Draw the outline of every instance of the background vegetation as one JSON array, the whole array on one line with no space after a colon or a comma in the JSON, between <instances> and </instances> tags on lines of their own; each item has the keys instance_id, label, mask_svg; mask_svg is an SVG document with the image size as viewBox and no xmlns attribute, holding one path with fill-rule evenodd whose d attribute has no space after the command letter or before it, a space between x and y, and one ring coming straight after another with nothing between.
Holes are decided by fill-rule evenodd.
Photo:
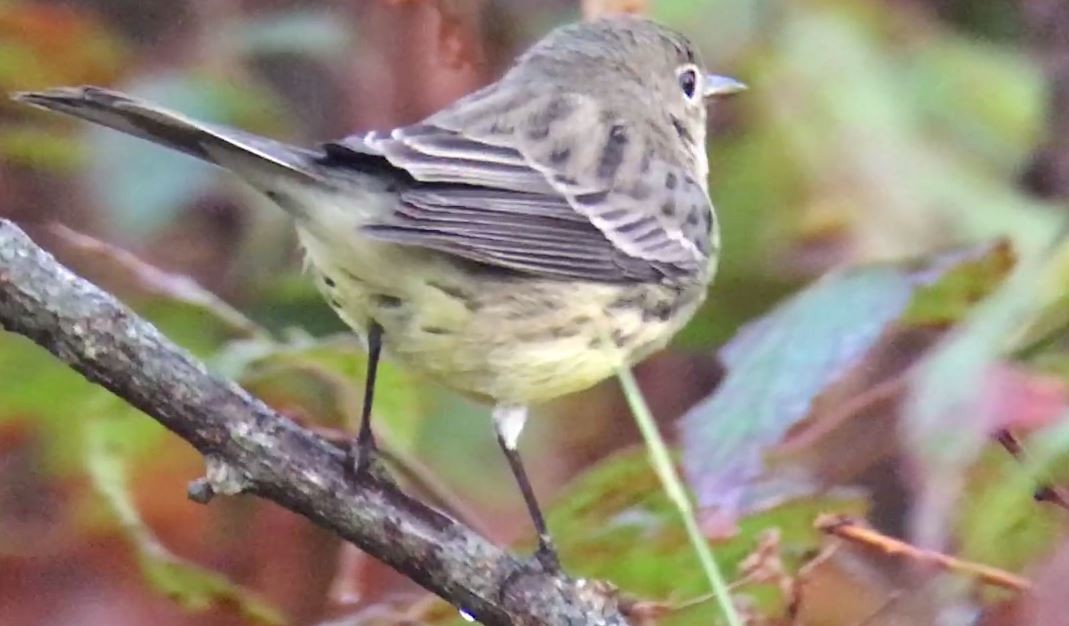
<instances>
[{"instance_id":1,"label":"background vegetation","mask_svg":"<svg viewBox=\"0 0 1069 626\"><path fill-rule=\"evenodd\" d=\"M752 90L712 111L711 190L723 224L725 257L706 306L670 349L641 365L636 373L703 509L701 521L751 623L862 626L917 624L1065 624L1069 598L1060 589L1069 566L1065 501L1057 485L1066 478L1069 256L1063 240L1069 184L1069 7L1061 0L657 0L633 4L695 38L712 68L746 81ZM185 498L185 484L203 471L197 454L146 417L75 375L21 337L0 333L0 624L455 623L458 613L334 538L272 505L246 498L195 505ZM201 117L302 143L412 122L494 78L515 55L551 27L581 17L574 1L460 0L261 1L0 0L0 92L82 83L114 85ZM353 430L365 358L302 273L287 219L209 167L117 134L0 102L0 216L14 218L73 268L118 294L175 340L294 419L333 434ZM522 446L570 572L614 581L634 602L635 618L669 624L710 624L716 608L700 601L706 585L676 517L658 488L615 380L539 409ZM387 366L377 396L377 433L401 464L408 485L499 540L529 550L529 523L491 433L486 410ZM909 542L904 557L884 554L893 537ZM872 528L842 524L826 515L864 519Z\"/></svg>"}]
</instances>

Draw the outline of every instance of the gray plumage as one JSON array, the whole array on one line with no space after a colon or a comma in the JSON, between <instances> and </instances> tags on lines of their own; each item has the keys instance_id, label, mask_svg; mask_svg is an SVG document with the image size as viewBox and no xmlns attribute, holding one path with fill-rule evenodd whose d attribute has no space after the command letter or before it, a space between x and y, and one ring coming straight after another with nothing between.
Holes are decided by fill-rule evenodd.
<instances>
[{"instance_id":1,"label":"gray plumage","mask_svg":"<svg viewBox=\"0 0 1069 626\"><path fill-rule=\"evenodd\" d=\"M689 42L672 31L643 20L621 18L633 23L630 29L617 28L613 19L561 28L534 47L500 80L414 126L346 138L309 151L226 127L199 122L120 93L94 87L66 88L17 95L19 100L93 121L218 164L220 153L233 152L264 174L337 185L339 178L371 172L393 179L399 196L393 211L370 217L359 225L368 236L409 246L425 247L504 269L553 278L612 282L704 281L717 244L715 217L705 188L704 117L695 125L695 110L673 105L677 66L701 61Z\"/></svg>"}]
</instances>

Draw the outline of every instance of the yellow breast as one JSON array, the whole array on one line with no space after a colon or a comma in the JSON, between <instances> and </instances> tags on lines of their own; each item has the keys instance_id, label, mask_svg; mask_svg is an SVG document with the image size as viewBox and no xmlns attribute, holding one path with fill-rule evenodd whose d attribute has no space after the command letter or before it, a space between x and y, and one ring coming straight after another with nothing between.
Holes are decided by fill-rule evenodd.
<instances>
[{"instance_id":1,"label":"yellow breast","mask_svg":"<svg viewBox=\"0 0 1069 626\"><path fill-rule=\"evenodd\" d=\"M656 285L610 285L598 283L547 280L491 270L430 251L353 238L350 230L344 241L330 242L301 230L301 239L322 291L345 322L363 336L371 319L383 326L385 353L405 366L465 394L499 402L536 403L589 387L612 375L618 369L660 348L690 318L705 292L700 288L686 290Z\"/></svg>"}]
</instances>

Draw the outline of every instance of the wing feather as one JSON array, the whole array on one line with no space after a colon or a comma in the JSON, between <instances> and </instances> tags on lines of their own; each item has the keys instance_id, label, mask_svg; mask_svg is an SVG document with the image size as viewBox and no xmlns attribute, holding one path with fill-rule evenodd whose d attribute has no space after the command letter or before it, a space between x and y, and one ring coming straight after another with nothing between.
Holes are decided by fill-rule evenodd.
<instances>
[{"instance_id":1,"label":"wing feather","mask_svg":"<svg viewBox=\"0 0 1069 626\"><path fill-rule=\"evenodd\" d=\"M621 159L626 149L651 151L631 140L598 146L605 124L587 130L596 137L586 141L566 118L589 103L562 99L534 104L536 114L518 104L510 118L486 114L495 107L482 101L495 96L477 95L421 123L384 133L375 132L325 145L328 156L377 154L415 180L400 192L398 208L379 222L365 226L366 232L381 239L440 250L482 263L553 277L611 282L658 281L692 277L704 270L710 250L711 205L703 187L684 174L684 169L646 154L641 158ZM613 172L609 179L575 175L575 171L606 174L605 162L646 168L646 172ZM549 124L562 124L562 143L532 140L546 135ZM652 190L643 182L652 178L675 183ZM609 141L620 132L610 124ZM611 147L613 159L605 158Z\"/></svg>"}]
</instances>

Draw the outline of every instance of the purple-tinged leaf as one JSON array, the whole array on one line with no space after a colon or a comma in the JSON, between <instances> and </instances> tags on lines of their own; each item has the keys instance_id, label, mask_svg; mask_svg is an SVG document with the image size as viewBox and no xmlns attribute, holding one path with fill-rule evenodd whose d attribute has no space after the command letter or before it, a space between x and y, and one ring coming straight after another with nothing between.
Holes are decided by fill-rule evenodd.
<instances>
[{"instance_id":1,"label":"purple-tinged leaf","mask_svg":"<svg viewBox=\"0 0 1069 626\"><path fill-rule=\"evenodd\" d=\"M745 328L720 352L728 373L714 395L685 414L681 424L686 471L702 508L714 508L731 516L749 506L747 486L760 474L762 451L781 440L788 428L806 415L815 397L862 358L889 325L903 313L909 304L914 286L906 273L888 265L854 269L828 276L761 319Z\"/></svg>"},{"instance_id":2,"label":"purple-tinged leaf","mask_svg":"<svg viewBox=\"0 0 1069 626\"><path fill-rule=\"evenodd\" d=\"M1013 252L1005 242L951 251L926 260L924 264L882 265L859 267L831 274L743 329L719 353L728 373L714 394L688 412L681 421L685 468L702 507L719 513L711 523L724 529L741 513L792 497L792 491L767 486L792 484L805 491L793 478L778 476L757 486L764 452L781 441L788 430L810 413L814 400L861 362L890 327L944 327L961 319L972 306L999 285L1015 263Z\"/></svg>"}]
</instances>

